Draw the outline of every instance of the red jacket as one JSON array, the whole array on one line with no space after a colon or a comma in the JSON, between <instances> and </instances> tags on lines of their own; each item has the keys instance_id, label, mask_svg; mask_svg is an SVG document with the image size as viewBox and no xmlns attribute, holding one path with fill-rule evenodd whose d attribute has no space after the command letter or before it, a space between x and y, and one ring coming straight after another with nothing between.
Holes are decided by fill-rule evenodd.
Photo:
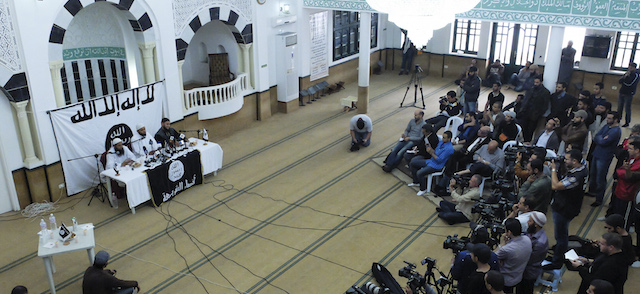
<instances>
[{"instance_id":1,"label":"red jacket","mask_svg":"<svg viewBox=\"0 0 640 294\"><path fill-rule=\"evenodd\" d=\"M637 189L640 184L637 180L636 177L632 177L629 179L626 178L626 171L624 167L621 167L615 170L618 177L618 182L616 186L615 193L616 197L622 200L628 201L632 201L637 193ZM637 157L630 166L630 170L632 173L636 173L640 172L640 157Z\"/></svg>"}]
</instances>

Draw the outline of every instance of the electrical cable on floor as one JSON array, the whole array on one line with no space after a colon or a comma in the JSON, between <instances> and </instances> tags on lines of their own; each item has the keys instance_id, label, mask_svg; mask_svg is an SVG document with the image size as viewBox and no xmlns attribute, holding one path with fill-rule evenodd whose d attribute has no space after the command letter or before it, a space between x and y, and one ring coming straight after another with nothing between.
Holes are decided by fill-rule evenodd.
<instances>
[{"instance_id":1,"label":"electrical cable on floor","mask_svg":"<svg viewBox=\"0 0 640 294\"><path fill-rule=\"evenodd\" d=\"M237 289L212 262L209 258L200 248L197 244L195 244L194 240L210 249L213 252L221 256L225 259L239 266L244 269L252 275L264 281L271 286L280 290L286 293L290 293L284 289L272 284L264 278L254 273L247 267L234 260L229 258L220 252L214 249L207 244L201 241L196 237L188 232L179 222L178 220L169 213L169 203L165 203L163 206L167 206L167 213L164 213L162 207L159 212L165 219L169 218L175 220L174 227L178 228L184 232L190 239L194 245L198 248L201 253L207 260L211 265L233 288L235 290L240 293L246 293Z\"/></svg>"},{"instance_id":2,"label":"electrical cable on floor","mask_svg":"<svg viewBox=\"0 0 640 294\"><path fill-rule=\"evenodd\" d=\"M167 224L165 228L165 234L171 239L173 243L174 251L182 258L189 273L194 277L195 277L198 282L203 288L206 293L209 293L206 288L204 284L202 282L199 277L194 274L191 269L188 262L184 256L178 251L177 247L177 243L175 239L171 236L168 229L169 229L171 221L167 221ZM157 208L155 208L156 212L160 213L165 219L166 221L166 215L165 217L163 212L159 212Z\"/></svg>"},{"instance_id":3,"label":"electrical cable on floor","mask_svg":"<svg viewBox=\"0 0 640 294\"><path fill-rule=\"evenodd\" d=\"M207 282L213 285L232 290L237 290L227 286L223 285L212 281L205 278L196 276L192 273L188 274L179 272L169 268L165 266L152 261L146 260L135 256L128 253L119 251L105 246L98 243L95 244L106 250L117 253L125 255L139 261L146 263L151 264L168 271L178 275L189 277L193 277Z\"/></svg>"},{"instance_id":4,"label":"electrical cable on floor","mask_svg":"<svg viewBox=\"0 0 640 294\"><path fill-rule=\"evenodd\" d=\"M381 221L364 219L356 217L347 216L340 214L332 213L320 210L309 206L292 203L283 200L261 195L256 192L251 192L235 188L232 184L228 184L223 180L214 180L207 183L215 187L219 187L224 189L224 191L217 192L212 195L212 197L233 212L246 218L271 225L276 226L295 229L327 231L338 231L368 223L376 224L392 228L400 229L413 232L418 232L423 225L417 224L412 224L390 221ZM251 195L254 195L264 199L276 202L281 202L293 207L300 208L306 208L318 213L336 217L344 218L359 221L360 223L350 225L339 228L328 229L320 228L316 228L300 227L288 225L277 224L252 217L242 213L230 207L226 201L221 200L216 197L217 195L229 191L234 191ZM466 228L469 226L461 225L449 225L445 226L429 226L432 228L444 227L449 228L455 227L462 228ZM442 235L426 232L424 234L443 237L447 237L446 235ZM404 227L402 226L415 227L414 229ZM222 182L219 184L215 184L215 182Z\"/></svg>"}]
</instances>

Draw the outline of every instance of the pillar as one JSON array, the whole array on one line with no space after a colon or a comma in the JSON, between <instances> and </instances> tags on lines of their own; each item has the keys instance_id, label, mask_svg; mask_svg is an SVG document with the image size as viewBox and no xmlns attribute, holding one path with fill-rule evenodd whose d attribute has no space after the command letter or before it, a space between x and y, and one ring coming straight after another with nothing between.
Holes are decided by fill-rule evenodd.
<instances>
[{"instance_id":1,"label":"pillar","mask_svg":"<svg viewBox=\"0 0 640 294\"><path fill-rule=\"evenodd\" d=\"M35 163L39 162L39 159L35 155L32 137L26 110L26 107L29 101L12 102L10 103L15 109L17 113L18 125L24 149L25 154L24 163L28 166Z\"/></svg>"},{"instance_id":2,"label":"pillar","mask_svg":"<svg viewBox=\"0 0 640 294\"><path fill-rule=\"evenodd\" d=\"M358 109L358 113L368 113L369 95L370 62L371 25L371 12L361 12L360 16L359 39L359 50L358 83L358 100L357 105Z\"/></svg>"},{"instance_id":3,"label":"pillar","mask_svg":"<svg viewBox=\"0 0 640 294\"><path fill-rule=\"evenodd\" d=\"M184 94L184 90L183 77L182 68L185 61L184 60L180 60L177 62L178 68L178 73L180 90L180 94L181 104L183 109L183 113L187 112L186 111L185 99Z\"/></svg>"},{"instance_id":4,"label":"pillar","mask_svg":"<svg viewBox=\"0 0 640 294\"><path fill-rule=\"evenodd\" d=\"M243 72L247 74L248 81L248 85L247 85L249 88L253 88L252 79L252 74L250 60L250 49L252 45L253 44L239 44L240 48L241 48L243 61L242 68Z\"/></svg>"},{"instance_id":5,"label":"pillar","mask_svg":"<svg viewBox=\"0 0 640 294\"><path fill-rule=\"evenodd\" d=\"M55 61L50 61L50 69L53 86L55 99L57 107L62 107L66 105L63 88L61 75L60 71L63 66L63 60L59 60Z\"/></svg>"},{"instance_id":6,"label":"pillar","mask_svg":"<svg viewBox=\"0 0 640 294\"><path fill-rule=\"evenodd\" d=\"M544 71L544 79L543 83L546 88L550 90L551 93L555 92L555 87L558 77L558 73L560 65L562 46L564 35L564 27L554 26L551 29L549 39Z\"/></svg>"},{"instance_id":7,"label":"pillar","mask_svg":"<svg viewBox=\"0 0 640 294\"><path fill-rule=\"evenodd\" d=\"M153 52L156 46L155 42L149 42L145 43L140 43L138 44L142 54L143 64L144 71L145 83L150 83L155 82L155 71L154 56Z\"/></svg>"}]
</instances>

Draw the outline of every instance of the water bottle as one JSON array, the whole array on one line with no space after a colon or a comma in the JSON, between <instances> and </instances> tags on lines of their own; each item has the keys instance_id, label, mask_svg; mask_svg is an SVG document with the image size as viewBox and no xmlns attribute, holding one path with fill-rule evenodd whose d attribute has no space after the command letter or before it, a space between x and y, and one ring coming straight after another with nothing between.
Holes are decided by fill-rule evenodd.
<instances>
[{"instance_id":1,"label":"water bottle","mask_svg":"<svg viewBox=\"0 0 640 294\"><path fill-rule=\"evenodd\" d=\"M58 227L57 225L55 216L51 213L49 218L50 226L51 231L54 232L56 231Z\"/></svg>"},{"instance_id":2,"label":"water bottle","mask_svg":"<svg viewBox=\"0 0 640 294\"><path fill-rule=\"evenodd\" d=\"M47 225L44 219L42 218L41 217L40 226L40 232L41 232L40 236L40 240L44 240L47 233Z\"/></svg>"},{"instance_id":3,"label":"water bottle","mask_svg":"<svg viewBox=\"0 0 640 294\"><path fill-rule=\"evenodd\" d=\"M209 139L208 134L206 129L203 129L203 139L204 141L208 141Z\"/></svg>"},{"instance_id":4,"label":"water bottle","mask_svg":"<svg viewBox=\"0 0 640 294\"><path fill-rule=\"evenodd\" d=\"M78 224L76 218L74 217L72 217L73 231L73 232L77 232L77 228Z\"/></svg>"},{"instance_id":5,"label":"water bottle","mask_svg":"<svg viewBox=\"0 0 640 294\"><path fill-rule=\"evenodd\" d=\"M114 209L118 209L118 198L117 198L115 193L112 193L112 201L113 207Z\"/></svg>"}]
</instances>

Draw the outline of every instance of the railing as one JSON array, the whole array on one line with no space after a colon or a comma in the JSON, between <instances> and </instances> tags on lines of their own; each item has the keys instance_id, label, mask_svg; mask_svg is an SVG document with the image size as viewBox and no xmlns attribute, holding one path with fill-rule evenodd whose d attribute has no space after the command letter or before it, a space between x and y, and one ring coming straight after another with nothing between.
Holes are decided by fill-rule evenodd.
<instances>
[{"instance_id":1,"label":"railing","mask_svg":"<svg viewBox=\"0 0 640 294\"><path fill-rule=\"evenodd\" d=\"M184 91L184 106L187 113L193 113L197 111L200 120L212 119L225 116L237 112L242 108L244 101L244 94L249 87L249 81L247 73L241 73L232 81L228 83L215 86L196 88Z\"/></svg>"}]
</instances>

